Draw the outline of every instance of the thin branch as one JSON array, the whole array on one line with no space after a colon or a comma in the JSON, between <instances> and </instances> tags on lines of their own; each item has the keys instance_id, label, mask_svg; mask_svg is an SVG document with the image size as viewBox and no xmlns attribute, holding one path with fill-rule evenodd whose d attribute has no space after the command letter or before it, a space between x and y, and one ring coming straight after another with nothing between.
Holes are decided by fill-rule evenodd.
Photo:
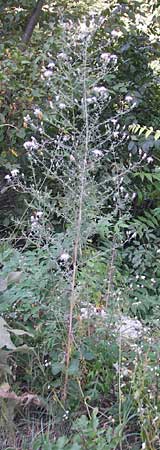
<instances>
[{"instance_id":1,"label":"thin branch","mask_svg":"<svg viewBox=\"0 0 160 450\"><path fill-rule=\"evenodd\" d=\"M105 297L106 307L107 308L109 304L110 298L112 287L113 278L114 272L114 265L116 253L115 239L115 235L114 234L112 249L112 253L110 267L109 273L108 286L107 293Z\"/></svg>"},{"instance_id":2,"label":"thin branch","mask_svg":"<svg viewBox=\"0 0 160 450\"><path fill-rule=\"evenodd\" d=\"M39 18L44 2L44 0L38 0L38 1L30 17L23 35L22 38L22 42L26 44L28 43L32 35L34 29Z\"/></svg>"}]
</instances>

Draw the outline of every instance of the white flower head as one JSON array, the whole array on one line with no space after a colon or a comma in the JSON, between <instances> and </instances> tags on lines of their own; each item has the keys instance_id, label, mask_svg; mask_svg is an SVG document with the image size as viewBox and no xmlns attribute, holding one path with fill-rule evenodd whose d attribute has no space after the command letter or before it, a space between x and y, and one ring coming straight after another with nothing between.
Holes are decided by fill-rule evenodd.
<instances>
[{"instance_id":1,"label":"white flower head","mask_svg":"<svg viewBox=\"0 0 160 450\"><path fill-rule=\"evenodd\" d=\"M54 62L50 62L48 65L48 69L53 69L55 67L55 63Z\"/></svg>"},{"instance_id":2,"label":"white flower head","mask_svg":"<svg viewBox=\"0 0 160 450\"><path fill-rule=\"evenodd\" d=\"M75 157L71 154L70 156L70 160L71 162L75 162Z\"/></svg>"},{"instance_id":3,"label":"white flower head","mask_svg":"<svg viewBox=\"0 0 160 450\"><path fill-rule=\"evenodd\" d=\"M135 191L132 195L132 200L134 200L135 199L137 195Z\"/></svg>"},{"instance_id":4,"label":"white flower head","mask_svg":"<svg viewBox=\"0 0 160 450\"><path fill-rule=\"evenodd\" d=\"M64 135L63 138L63 142L68 142L66 141L70 140L70 136L68 135Z\"/></svg>"},{"instance_id":5,"label":"white flower head","mask_svg":"<svg viewBox=\"0 0 160 450\"><path fill-rule=\"evenodd\" d=\"M49 103L50 108L53 109L54 109L54 106L52 100L50 100Z\"/></svg>"},{"instance_id":6,"label":"white flower head","mask_svg":"<svg viewBox=\"0 0 160 450\"><path fill-rule=\"evenodd\" d=\"M32 145L31 141L26 141L23 145L26 150L30 150L32 146Z\"/></svg>"},{"instance_id":7,"label":"white flower head","mask_svg":"<svg viewBox=\"0 0 160 450\"><path fill-rule=\"evenodd\" d=\"M64 263L68 261L70 257L70 256L67 252L63 252L60 256L60 261L64 262Z\"/></svg>"},{"instance_id":8,"label":"white flower head","mask_svg":"<svg viewBox=\"0 0 160 450\"><path fill-rule=\"evenodd\" d=\"M36 216L38 219L42 217L43 216L43 212L41 211L37 211L36 214Z\"/></svg>"},{"instance_id":9,"label":"white flower head","mask_svg":"<svg viewBox=\"0 0 160 450\"><path fill-rule=\"evenodd\" d=\"M66 108L66 104L62 102L59 103L59 108L62 110Z\"/></svg>"},{"instance_id":10,"label":"white flower head","mask_svg":"<svg viewBox=\"0 0 160 450\"><path fill-rule=\"evenodd\" d=\"M110 55L112 55L108 52L105 52L101 54L101 60L102 58L105 62L109 62L110 60Z\"/></svg>"},{"instance_id":11,"label":"white flower head","mask_svg":"<svg viewBox=\"0 0 160 450\"><path fill-rule=\"evenodd\" d=\"M33 226L33 227L37 226L37 224L39 220L43 215L43 212L42 211L38 211L34 213L35 214L31 216L31 223Z\"/></svg>"},{"instance_id":12,"label":"white flower head","mask_svg":"<svg viewBox=\"0 0 160 450\"><path fill-rule=\"evenodd\" d=\"M37 227L37 221L35 220L33 221L31 221L31 230L34 231Z\"/></svg>"},{"instance_id":13,"label":"white flower head","mask_svg":"<svg viewBox=\"0 0 160 450\"><path fill-rule=\"evenodd\" d=\"M147 161L149 164L153 162L153 158L152 157L148 157L147 160Z\"/></svg>"},{"instance_id":14,"label":"white flower head","mask_svg":"<svg viewBox=\"0 0 160 450\"><path fill-rule=\"evenodd\" d=\"M117 59L118 59L116 55L115 54L107 53L109 52L105 52L101 54L101 58L105 63L109 63L112 62L116 64L117 63Z\"/></svg>"},{"instance_id":15,"label":"white flower head","mask_svg":"<svg viewBox=\"0 0 160 450\"><path fill-rule=\"evenodd\" d=\"M89 96L86 100L88 104L92 104L97 102L97 98L94 96L90 97Z\"/></svg>"},{"instance_id":16,"label":"white flower head","mask_svg":"<svg viewBox=\"0 0 160 450\"><path fill-rule=\"evenodd\" d=\"M35 220L35 218L32 214L31 218L31 222L32 224Z\"/></svg>"},{"instance_id":17,"label":"white flower head","mask_svg":"<svg viewBox=\"0 0 160 450\"><path fill-rule=\"evenodd\" d=\"M79 22L80 32L80 33L85 34L88 32L88 28L85 21L81 22Z\"/></svg>"},{"instance_id":18,"label":"white flower head","mask_svg":"<svg viewBox=\"0 0 160 450\"><path fill-rule=\"evenodd\" d=\"M34 150L38 149L40 145L39 144L36 139L32 136L31 139L31 141L26 141L23 145L26 150Z\"/></svg>"},{"instance_id":19,"label":"white flower head","mask_svg":"<svg viewBox=\"0 0 160 450\"><path fill-rule=\"evenodd\" d=\"M129 94L128 93L125 97L125 101L128 103L132 103L134 100L133 96L132 96Z\"/></svg>"},{"instance_id":20,"label":"white flower head","mask_svg":"<svg viewBox=\"0 0 160 450\"><path fill-rule=\"evenodd\" d=\"M112 30L111 35L114 39L115 38L122 36L122 32L119 30L120 31L116 30Z\"/></svg>"},{"instance_id":21,"label":"white flower head","mask_svg":"<svg viewBox=\"0 0 160 450\"><path fill-rule=\"evenodd\" d=\"M30 123L32 120L29 114L26 114L28 115L24 117L24 121L27 123Z\"/></svg>"},{"instance_id":22,"label":"white flower head","mask_svg":"<svg viewBox=\"0 0 160 450\"><path fill-rule=\"evenodd\" d=\"M151 278L151 283L154 284L156 283L156 280L153 278Z\"/></svg>"},{"instance_id":23,"label":"white flower head","mask_svg":"<svg viewBox=\"0 0 160 450\"><path fill-rule=\"evenodd\" d=\"M48 69L47 68L44 72L44 77L50 79L53 74L52 70Z\"/></svg>"},{"instance_id":24,"label":"white flower head","mask_svg":"<svg viewBox=\"0 0 160 450\"><path fill-rule=\"evenodd\" d=\"M117 56L118 55L113 54L113 56L112 54L110 58L111 62L113 62L115 64L116 64L118 59Z\"/></svg>"},{"instance_id":25,"label":"white flower head","mask_svg":"<svg viewBox=\"0 0 160 450\"><path fill-rule=\"evenodd\" d=\"M42 116L42 110L41 112L40 108L35 108L34 113L35 116L39 118L40 117Z\"/></svg>"},{"instance_id":26,"label":"white flower head","mask_svg":"<svg viewBox=\"0 0 160 450\"><path fill-rule=\"evenodd\" d=\"M92 153L96 156L94 157L98 158L103 156L103 152L101 150L97 149L93 150Z\"/></svg>"},{"instance_id":27,"label":"white flower head","mask_svg":"<svg viewBox=\"0 0 160 450\"><path fill-rule=\"evenodd\" d=\"M6 174L4 178L7 182L11 182L11 177L8 173L7 176Z\"/></svg>"},{"instance_id":28,"label":"white flower head","mask_svg":"<svg viewBox=\"0 0 160 450\"><path fill-rule=\"evenodd\" d=\"M111 118L111 122L115 127L118 122L118 119L114 118L112 120Z\"/></svg>"},{"instance_id":29,"label":"white flower head","mask_svg":"<svg viewBox=\"0 0 160 450\"><path fill-rule=\"evenodd\" d=\"M102 96L107 95L105 94L109 94L108 93L107 89L103 86L98 86L100 87L97 86L95 87L94 87L93 91L98 94Z\"/></svg>"},{"instance_id":30,"label":"white flower head","mask_svg":"<svg viewBox=\"0 0 160 450\"><path fill-rule=\"evenodd\" d=\"M11 171L11 175L13 178L17 176L19 173L19 169L14 169L12 170Z\"/></svg>"},{"instance_id":31,"label":"white flower head","mask_svg":"<svg viewBox=\"0 0 160 450\"><path fill-rule=\"evenodd\" d=\"M66 54L67 53L61 52L57 54L57 57L58 59L67 60L68 58Z\"/></svg>"}]
</instances>

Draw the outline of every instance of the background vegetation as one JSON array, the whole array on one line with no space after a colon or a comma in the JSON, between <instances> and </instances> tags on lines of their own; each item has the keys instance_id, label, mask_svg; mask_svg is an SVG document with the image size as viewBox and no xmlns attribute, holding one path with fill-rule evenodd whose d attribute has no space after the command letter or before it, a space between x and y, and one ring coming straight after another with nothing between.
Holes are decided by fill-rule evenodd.
<instances>
[{"instance_id":1,"label":"background vegetation","mask_svg":"<svg viewBox=\"0 0 160 450\"><path fill-rule=\"evenodd\" d=\"M0 134L0 237L0 367L1 449L80 450L84 449L155 450L160 446L159 352L160 316L160 235L159 231L160 219L160 127L159 122L160 92L159 36L160 8L157 1L70 1L9 0L0 2L1 51Z\"/></svg>"}]
</instances>

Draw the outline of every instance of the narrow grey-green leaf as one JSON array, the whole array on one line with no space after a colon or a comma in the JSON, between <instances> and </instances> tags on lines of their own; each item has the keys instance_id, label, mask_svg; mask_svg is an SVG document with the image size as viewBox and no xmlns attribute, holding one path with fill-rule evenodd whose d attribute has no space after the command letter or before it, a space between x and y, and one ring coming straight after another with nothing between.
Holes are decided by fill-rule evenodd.
<instances>
[{"instance_id":1,"label":"narrow grey-green leaf","mask_svg":"<svg viewBox=\"0 0 160 450\"><path fill-rule=\"evenodd\" d=\"M15 283L19 283L23 272L21 271L18 271L14 272L10 272L7 277L8 283L13 283L11 282Z\"/></svg>"},{"instance_id":2,"label":"narrow grey-green leaf","mask_svg":"<svg viewBox=\"0 0 160 450\"><path fill-rule=\"evenodd\" d=\"M20 329L14 329L8 328L8 330L9 332L14 334L18 336L27 335L31 337L33 337L33 334L30 333L24 330Z\"/></svg>"},{"instance_id":3,"label":"narrow grey-green leaf","mask_svg":"<svg viewBox=\"0 0 160 450\"><path fill-rule=\"evenodd\" d=\"M1 278L0 279L0 292L4 292L7 288L8 287L8 283L7 279Z\"/></svg>"}]
</instances>

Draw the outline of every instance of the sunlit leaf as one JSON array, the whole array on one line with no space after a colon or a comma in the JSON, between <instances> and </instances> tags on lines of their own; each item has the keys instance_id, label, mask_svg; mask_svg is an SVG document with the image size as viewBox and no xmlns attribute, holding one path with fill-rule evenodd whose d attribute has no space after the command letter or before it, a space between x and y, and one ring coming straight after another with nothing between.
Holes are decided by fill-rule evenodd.
<instances>
[{"instance_id":1,"label":"sunlit leaf","mask_svg":"<svg viewBox=\"0 0 160 450\"><path fill-rule=\"evenodd\" d=\"M14 349L16 348L12 341L10 337L10 333L7 329L7 325L8 326L5 320L1 317L0 318L0 348L2 348L6 347L8 349Z\"/></svg>"}]
</instances>

